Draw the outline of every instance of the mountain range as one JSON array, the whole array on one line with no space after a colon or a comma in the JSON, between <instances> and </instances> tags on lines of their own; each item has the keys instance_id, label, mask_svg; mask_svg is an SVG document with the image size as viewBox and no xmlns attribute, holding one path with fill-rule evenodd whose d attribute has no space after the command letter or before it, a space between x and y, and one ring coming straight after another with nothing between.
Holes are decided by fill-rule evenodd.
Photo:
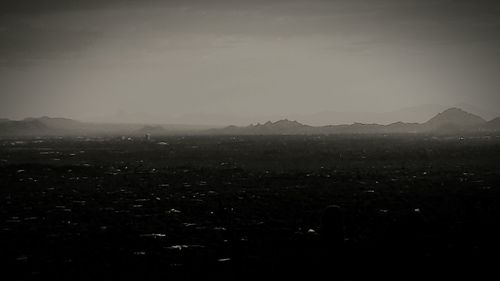
<instances>
[{"instance_id":1,"label":"mountain range","mask_svg":"<svg viewBox=\"0 0 500 281\"><path fill-rule=\"evenodd\" d=\"M99 117L93 116L84 117L86 122L96 123L119 124L164 124L164 120L168 120L169 124L197 125L199 129L216 128L220 128L231 125L242 126L257 122L264 123L269 120L280 120L286 118L290 120L299 120L301 123L313 126L322 126L334 124L373 123L386 125L399 121L414 123L424 123L431 117L451 107L456 107L489 120L494 118L500 116L500 112L487 106L475 106L465 102L461 102L452 106L439 104L424 104L406 107L395 110L385 111L366 111L353 110L346 108L343 110L325 110L314 112L305 112L299 113L289 112L261 113L257 114L248 112L235 112L231 110L220 112L207 111L203 112L193 112L181 114L173 114L169 112L138 112L122 110Z\"/></svg>"},{"instance_id":2,"label":"mountain range","mask_svg":"<svg viewBox=\"0 0 500 281\"><path fill-rule=\"evenodd\" d=\"M500 118L494 119L488 122L481 117L467 112L458 108L450 108L440 113L423 123L412 123L398 122L387 125L356 123L345 125L310 126L286 119L262 124L251 125L244 127L231 126L221 129L212 130L213 133L220 134L264 135L273 134L291 135L296 134L376 134L381 133L385 134L392 133L458 133L469 132L492 131L500 130Z\"/></svg>"},{"instance_id":3,"label":"mountain range","mask_svg":"<svg viewBox=\"0 0 500 281\"><path fill-rule=\"evenodd\" d=\"M436 115L424 123L413 123L397 122L386 125L358 123L339 125L312 126L285 119L274 122L259 123L246 126L230 126L223 128L217 128L209 129L201 127L174 125L126 124L87 123L65 118L52 118L48 117L34 118L28 118L17 121L6 119L0 119L0 136L36 136L71 135L100 135L104 134L111 135L123 134L142 135L146 133L156 135L179 134L207 134L230 135L284 135L307 134L379 134L402 133L445 133L449 134L456 133L500 131L500 118L487 121L481 117L458 108L450 108Z\"/></svg>"}]
</instances>

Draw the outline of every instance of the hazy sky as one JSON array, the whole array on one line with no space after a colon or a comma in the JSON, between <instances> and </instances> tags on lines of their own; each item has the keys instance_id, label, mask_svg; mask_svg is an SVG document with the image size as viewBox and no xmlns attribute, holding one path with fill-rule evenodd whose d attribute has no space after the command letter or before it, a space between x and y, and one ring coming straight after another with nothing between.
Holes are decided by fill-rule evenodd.
<instances>
[{"instance_id":1,"label":"hazy sky","mask_svg":"<svg viewBox=\"0 0 500 281\"><path fill-rule=\"evenodd\" d=\"M452 105L463 102L492 110L500 109L500 1L420 0L272 0L237 1L81 0L2 0L0 8L0 117L20 118L45 115L87 119L110 116L125 112L156 121L193 123L205 121L213 115L236 116L257 116L308 114L324 111L384 112L422 104Z\"/></svg>"}]
</instances>

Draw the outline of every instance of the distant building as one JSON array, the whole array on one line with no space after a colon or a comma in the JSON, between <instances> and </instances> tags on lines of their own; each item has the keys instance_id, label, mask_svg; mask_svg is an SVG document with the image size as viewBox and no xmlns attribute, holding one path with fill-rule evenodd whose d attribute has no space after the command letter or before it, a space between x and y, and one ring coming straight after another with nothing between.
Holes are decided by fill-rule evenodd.
<instances>
[{"instance_id":1,"label":"distant building","mask_svg":"<svg viewBox=\"0 0 500 281\"><path fill-rule=\"evenodd\" d=\"M146 141L150 141L151 139L151 134L147 133L146 135L145 133L145 139Z\"/></svg>"}]
</instances>

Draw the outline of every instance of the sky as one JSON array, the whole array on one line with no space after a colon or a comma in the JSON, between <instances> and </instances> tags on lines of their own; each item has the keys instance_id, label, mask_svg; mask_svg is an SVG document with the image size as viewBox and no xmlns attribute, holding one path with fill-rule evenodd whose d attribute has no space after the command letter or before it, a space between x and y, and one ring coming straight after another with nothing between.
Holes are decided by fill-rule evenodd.
<instances>
[{"instance_id":1,"label":"sky","mask_svg":"<svg viewBox=\"0 0 500 281\"><path fill-rule=\"evenodd\" d=\"M33 116L58 116L82 120L206 124L240 124L261 121L267 118L294 116L324 116L317 123L339 123L333 116L321 112L381 113L419 106L468 104L494 114L500 111L500 1L432 0L213 0L162 1L158 0L0 0L0 117L18 119Z\"/></svg>"}]
</instances>

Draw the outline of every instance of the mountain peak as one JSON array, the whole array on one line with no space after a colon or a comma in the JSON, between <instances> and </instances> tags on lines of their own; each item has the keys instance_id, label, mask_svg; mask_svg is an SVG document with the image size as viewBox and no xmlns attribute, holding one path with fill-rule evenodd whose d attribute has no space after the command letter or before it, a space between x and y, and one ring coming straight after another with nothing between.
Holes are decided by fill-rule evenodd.
<instances>
[{"instance_id":1,"label":"mountain peak","mask_svg":"<svg viewBox=\"0 0 500 281\"><path fill-rule=\"evenodd\" d=\"M268 121L262 125L260 125L261 127L278 128L295 128L307 126L296 121L291 121L287 119L283 119L274 122Z\"/></svg>"},{"instance_id":2,"label":"mountain peak","mask_svg":"<svg viewBox=\"0 0 500 281\"><path fill-rule=\"evenodd\" d=\"M424 124L430 129L437 129L443 127L450 127L450 126L462 129L464 128L471 127L483 124L487 121L479 116L472 114L461 109L456 107L452 107L438 114Z\"/></svg>"},{"instance_id":3,"label":"mountain peak","mask_svg":"<svg viewBox=\"0 0 500 281\"><path fill-rule=\"evenodd\" d=\"M447 109L441 113L439 114L471 114L466 111L460 108L456 107L452 107Z\"/></svg>"}]
</instances>

